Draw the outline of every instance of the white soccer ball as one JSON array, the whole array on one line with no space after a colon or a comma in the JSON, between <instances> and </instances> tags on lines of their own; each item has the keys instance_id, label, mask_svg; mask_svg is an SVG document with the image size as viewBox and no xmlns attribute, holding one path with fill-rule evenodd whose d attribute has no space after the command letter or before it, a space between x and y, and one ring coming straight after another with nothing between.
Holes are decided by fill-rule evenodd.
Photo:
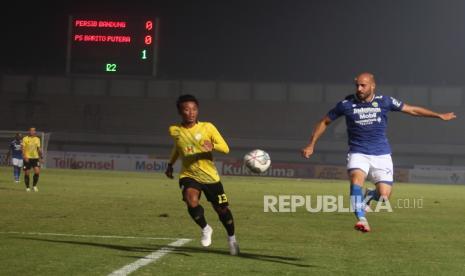
<instances>
[{"instance_id":1,"label":"white soccer ball","mask_svg":"<svg viewBox=\"0 0 465 276\"><path fill-rule=\"evenodd\" d=\"M244 163L247 168L251 171L255 173L262 173L266 171L270 166L271 165L271 161L270 157L268 153L264 151L259 149L256 149L251 151L244 156Z\"/></svg>"}]
</instances>

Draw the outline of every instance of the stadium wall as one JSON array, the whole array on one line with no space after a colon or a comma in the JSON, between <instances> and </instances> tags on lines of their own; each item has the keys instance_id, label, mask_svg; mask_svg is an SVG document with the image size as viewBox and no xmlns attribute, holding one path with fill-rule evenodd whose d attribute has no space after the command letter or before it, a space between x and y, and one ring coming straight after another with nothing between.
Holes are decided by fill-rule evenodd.
<instances>
[{"instance_id":1,"label":"stadium wall","mask_svg":"<svg viewBox=\"0 0 465 276\"><path fill-rule=\"evenodd\" d=\"M218 127L232 148L231 156L238 159L251 148L262 148L269 151L274 161L293 162L307 162L299 157L299 149L306 143L312 127L335 103L354 90L352 85L296 83L268 83L217 81L161 80L130 78L109 78L86 76L35 76L3 75L0 84L0 113L5 119L0 122L0 129L26 129L31 125L53 133L49 149L61 151L141 154L150 154L158 156L168 156L172 142L167 134L167 127L178 120L174 104L176 97L181 93L193 93L201 99L201 119L211 121ZM399 114L391 114L388 136L393 147L395 165L408 167L418 164L455 166L465 164L465 130L460 120L447 123L429 119L421 119ZM395 96L409 103L422 105L441 111L455 111L460 119L465 116L465 99L463 87L396 86L379 84L379 91ZM340 119L332 124L317 146L317 150L312 159L313 165L324 164L341 165L345 163L347 146L344 120Z\"/></svg>"}]
</instances>

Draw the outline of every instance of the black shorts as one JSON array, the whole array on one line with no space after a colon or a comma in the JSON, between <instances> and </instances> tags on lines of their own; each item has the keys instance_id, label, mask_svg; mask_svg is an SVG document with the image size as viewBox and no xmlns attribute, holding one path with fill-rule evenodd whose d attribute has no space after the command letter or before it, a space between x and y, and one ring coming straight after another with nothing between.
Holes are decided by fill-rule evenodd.
<instances>
[{"instance_id":1,"label":"black shorts","mask_svg":"<svg viewBox=\"0 0 465 276\"><path fill-rule=\"evenodd\" d=\"M199 183L199 182L191 178L186 177L179 180L179 184L184 194L184 190L188 188L194 188L200 191L203 191L208 201L212 203L215 206L229 206L228 199L224 191L222 183L220 182L208 184ZM185 201L184 196L183 199ZM200 194L199 197L200 200Z\"/></svg>"},{"instance_id":2,"label":"black shorts","mask_svg":"<svg viewBox=\"0 0 465 276\"><path fill-rule=\"evenodd\" d=\"M39 159L31 159L30 157L29 161L25 161L24 159L24 170L28 170L32 168L39 167L40 167Z\"/></svg>"}]
</instances>

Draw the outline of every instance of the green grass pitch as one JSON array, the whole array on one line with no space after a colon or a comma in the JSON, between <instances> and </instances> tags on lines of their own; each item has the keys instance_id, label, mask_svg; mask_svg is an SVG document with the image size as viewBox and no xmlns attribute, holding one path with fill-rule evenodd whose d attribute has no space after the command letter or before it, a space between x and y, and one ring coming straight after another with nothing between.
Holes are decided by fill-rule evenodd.
<instances>
[{"instance_id":1,"label":"green grass pitch","mask_svg":"<svg viewBox=\"0 0 465 276\"><path fill-rule=\"evenodd\" d=\"M0 168L0 275L106 275L151 253L180 238L188 238L193 240L156 261L137 270L132 275L306 275L314 274L367 275L389 274L416 275L465 275L465 186L406 184L396 182L391 202L394 207L398 199L423 199L423 208L395 208L393 212L369 213L368 217L373 231L365 234L353 230L355 219L351 213L309 213L302 208L294 213L263 213L263 195L347 195L349 189L347 181L281 179L260 177L222 177L236 222L236 233L242 252L242 256L229 256L225 231L204 196L201 201L206 211L207 222L214 228L213 243L210 248L202 248L199 243L200 231L191 220L181 199L177 181L167 179L161 174L46 169L41 176L38 193L26 193L23 185L12 182L12 168ZM139 237L133 239L102 237L106 235ZM40 235L36 233L58 233L66 236ZM170 240L146 239L142 237L174 238ZM93 236L75 236L71 235L97 235Z\"/></svg>"}]
</instances>

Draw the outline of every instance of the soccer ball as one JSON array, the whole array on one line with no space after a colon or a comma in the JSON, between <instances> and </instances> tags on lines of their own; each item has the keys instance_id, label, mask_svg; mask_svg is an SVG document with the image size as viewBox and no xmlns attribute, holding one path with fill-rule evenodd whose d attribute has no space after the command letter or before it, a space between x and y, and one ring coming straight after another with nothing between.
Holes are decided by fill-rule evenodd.
<instances>
[{"instance_id":1,"label":"soccer ball","mask_svg":"<svg viewBox=\"0 0 465 276\"><path fill-rule=\"evenodd\" d=\"M247 168L251 171L255 173L262 173L266 171L270 166L271 165L271 161L270 157L268 153L264 151L259 149L256 149L251 151L244 156L244 163Z\"/></svg>"}]
</instances>

